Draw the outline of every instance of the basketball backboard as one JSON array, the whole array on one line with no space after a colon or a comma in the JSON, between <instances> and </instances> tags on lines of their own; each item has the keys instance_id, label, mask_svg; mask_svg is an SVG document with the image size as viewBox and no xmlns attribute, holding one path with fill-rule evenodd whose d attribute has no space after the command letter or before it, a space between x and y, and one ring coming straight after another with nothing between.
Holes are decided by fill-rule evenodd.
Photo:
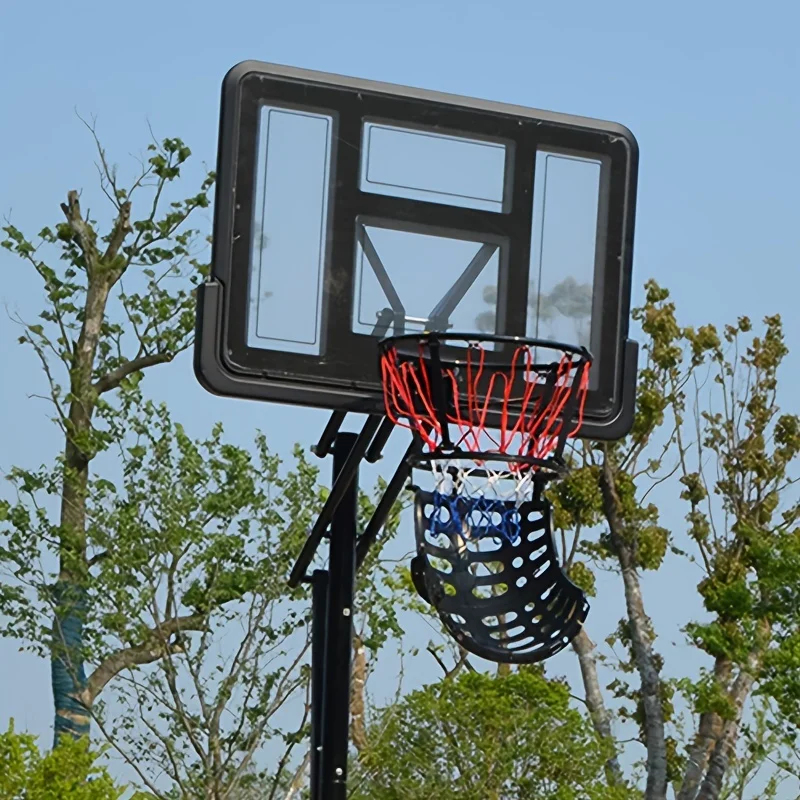
<instances>
[{"instance_id":1,"label":"basketball backboard","mask_svg":"<svg viewBox=\"0 0 800 800\"><path fill-rule=\"evenodd\" d=\"M195 369L205 387L220 394L346 411L383 412L377 338L423 330L482 332L560 340L588 346L594 356L581 436L614 440L629 431L633 416L637 350L628 333L638 149L632 133L618 124L263 63L245 62L230 70L223 83L212 271L200 294Z\"/></svg>"}]
</instances>

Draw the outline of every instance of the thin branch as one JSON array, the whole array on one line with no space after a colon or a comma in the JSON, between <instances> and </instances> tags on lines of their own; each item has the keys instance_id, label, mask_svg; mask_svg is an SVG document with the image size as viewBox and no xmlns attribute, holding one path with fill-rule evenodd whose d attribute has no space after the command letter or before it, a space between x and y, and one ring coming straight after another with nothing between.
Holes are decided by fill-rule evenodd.
<instances>
[{"instance_id":1,"label":"thin branch","mask_svg":"<svg viewBox=\"0 0 800 800\"><path fill-rule=\"evenodd\" d=\"M51 394L50 398L44 397L42 399L49 400L54 406L60 419L59 423L63 430L68 417L59 400L59 394L57 390L57 384L50 368L50 364L41 346L36 342L28 331L29 326L17 315L15 314L10 316L14 321L26 328L25 340L34 350L41 363L50 388Z\"/></svg>"},{"instance_id":2,"label":"thin branch","mask_svg":"<svg viewBox=\"0 0 800 800\"><path fill-rule=\"evenodd\" d=\"M100 142L96 129L96 117L93 118L91 123L84 119L76 109L75 113L78 118L90 132L94 141L100 161L97 167L100 179L101 189L119 213L121 206L116 178L116 171L107 161L105 151ZM109 185L112 190L110 194L107 188Z\"/></svg>"},{"instance_id":3,"label":"thin branch","mask_svg":"<svg viewBox=\"0 0 800 800\"><path fill-rule=\"evenodd\" d=\"M64 347L68 352L71 339L67 331L67 327L65 323L60 301L56 300L52 300L51 307L55 315L59 330L64 343ZM43 269L44 265L44 261L38 261L33 257L38 250L38 246L33 252L18 252L18 255L31 264L44 282L46 291L50 289L50 280ZM68 367L70 366L70 356L63 353L59 353L51 344L51 347L59 359L63 363ZM18 322L27 328L27 324L17 315L8 315L13 317Z\"/></svg>"},{"instance_id":4,"label":"thin branch","mask_svg":"<svg viewBox=\"0 0 800 800\"><path fill-rule=\"evenodd\" d=\"M568 570L572 565L577 552L582 527L582 523L578 522L574 531L572 543L569 554L567 556L565 563L565 568Z\"/></svg>"},{"instance_id":5,"label":"thin branch","mask_svg":"<svg viewBox=\"0 0 800 800\"><path fill-rule=\"evenodd\" d=\"M110 552L103 551L94 555L88 559L87 563L87 567L90 568L94 566L104 560L110 557Z\"/></svg>"},{"instance_id":6,"label":"thin branch","mask_svg":"<svg viewBox=\"0 0 800 800\"><path fill-rule=\"evenodd\" d=\"M93 714L92 718L110 745L137 774L144 784L156 797L160 796L160 792L153 782L149 779L139 764L137 759L130 757L123 748L120 747L115 738L106 727L102 719L97 715ZM175 781L183 790L184 788L179 776L176 771ZM168 742L164 742L168 750L170 746Z\"/></svg>"},{"instance_id":7,"label":"thin branch","mask_svg":"<svg viewBox=\"0 0 800 800\"><path fill-rule=\"evenodd\" d=\"M428 644L427 650L434 658L443 670L445 680L454 678L463 667L474 673L474 668L468 660L469 654L465 649L459 647L460 653L459 657L452 669L448 669L445 663L440 657L432 644Z\"/></svg>"},{"instance_id":8,"label":"thin branch","mask_svg":"<svg viewBox=\"0 0 800 800\"><path fill-rule=\"evenodd\" d=\"M307 697L303 717L296 733L291 736L284 752L278 762L270 793L267 800L273 800L274 796L279 784L280 778L291 756L293 750L299 739L298 735L305 727L307 723L310 711L310 704ZM307 761L310 760L310 751L309 749L289 785L293 785L299 776L304 771Z\"/></svg>"}]
</instances>

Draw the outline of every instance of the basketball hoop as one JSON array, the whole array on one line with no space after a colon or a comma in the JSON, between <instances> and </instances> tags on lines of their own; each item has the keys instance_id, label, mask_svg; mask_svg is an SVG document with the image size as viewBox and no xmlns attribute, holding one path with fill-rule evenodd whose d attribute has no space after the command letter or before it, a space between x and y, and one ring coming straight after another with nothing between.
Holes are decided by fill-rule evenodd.
<instances>
[{"instance_id":1,"label":"basketball hoop","mask_svg":"<svg viewBox=\"0 0 800 800\"><path fill-rule=\"evenodd\" d=\"M411 569L419 593L434 606L448 629L464 648L485 658L506 663L529 663L543 660L568 645L580 629L589 607L582 592L561 571L552 538L550 505L542 494L545 484L566 474L565 445L581 429L592 358L587 348L543 340L484 334L480 335L426 332L385 338L379 345L386 414L393 423L410 429L422 444L422 452L411 460L412 465L430 470L434 478L433 492L416 488L415 528L418 554ZM551 359L541 357L550 351L557 353Z\"/></svg>"},{"instance_id":2,"label":"basketball hoop","mask_svg":"<svg viewBox=\"0 0 800 800\"><path fill-rule=\"evenodd\" d=\"M477 335L426 332L386 338L380 342L382 379L386 414L394 423L411 429L425 444L419 463L471 461L478 465L502 463L507 473L557 475L565 471L563 453L566 442L580 430L592 358L587 348L549 341L487 334ZM541 354L556 352L558 357L542 361Z\"/></svg>"}]
</instances>

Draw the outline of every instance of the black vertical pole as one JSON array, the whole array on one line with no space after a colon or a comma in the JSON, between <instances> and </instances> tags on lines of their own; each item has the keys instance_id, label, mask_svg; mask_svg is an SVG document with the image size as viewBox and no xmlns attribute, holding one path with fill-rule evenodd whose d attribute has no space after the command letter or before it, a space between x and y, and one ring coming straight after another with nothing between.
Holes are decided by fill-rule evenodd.
<instances>
[{"instance_id":1,"label":"black vertical pole","mask_svg":"<svg viewBox=\"0 0 800 800\"><path fill-rule=\"evenodd\" d=\"M310 792L311 800L323 800L324 796L322 791L320 766L321 762L325 659L325 650L327 615L327 595L330 575L324 570L315 570L312 575L312 623L311 694L311 742L310 765Z\"/></svg>"},{"instance_id":2,"label":"black vertical pole","mask_svg":"<svg viewBox=\"0 0 800 800\"><path fill-rule=\"evenodd\" d=\"M322 800L346 800L347 762L349 739L352 632L352 611L356 564L358 477L357 471L331 521L326 633L321 765ZM339 432L333 447L333 463L334 481L342 469L357 438L356 434Z\"/></svg>"}]
</instances>

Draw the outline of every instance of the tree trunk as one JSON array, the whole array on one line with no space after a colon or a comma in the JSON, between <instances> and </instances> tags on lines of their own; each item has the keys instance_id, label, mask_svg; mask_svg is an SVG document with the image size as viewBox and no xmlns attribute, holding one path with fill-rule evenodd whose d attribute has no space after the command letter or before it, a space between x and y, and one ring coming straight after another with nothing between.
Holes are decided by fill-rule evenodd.
<instances>
[{"instance_id":1,"label":"tree trunk","mask_svg":"<svg viewBox=\"0 0 800 800\"><path fill-rule=\"evenodd\" d=\"M62 489L61 510L61 538L59 550L59 577L53 592L54 614L52 630L53 644L51 659L51 677L55 712L54 739L55 745L63 734L77 738L90 734L89 711L79 699L86 686L83 650L83 625L87 609L86 580L88 576L86 541L85 534L89 459L74 443L76 437L88 435L91 427L91 405L93 401L80 384L80 373L84 372L81 362L86 355L79 345L84 338L82 333L76 353L76 364L73 370L73 399L70 408L68 438L65 449L65 472ZM89 357L95 357L93 348Z\"/></svg>"},{"instance_id":2,"label":"tree trunk","mask_svg":"<svg viewBox=\"0 0 800 800\"><path fill-rule=\"evenodd\" d=\"M744 704L753 684L753 677L743 672L737 679L738 688L734 687L733 691L736 708L736 716L731 720L727 720L718 739L711 758L709 768L697 795L697 800L717 800L720 795L724 778L737 742Z\"/></svg>"},{"instance_id":3,"label":"tree trunk","mask_svg":"<svg viewBox=\"0 0 800 800\"><path fill-rule=\"evenodd\" d=\"M734 706L734 717L725 721L713 751L707 772L695 800L718 800L720 795L724 778L737 742L745 704L750 694L754 681L754 676L759 668L762 656L760 649L754 649L749 655L747 664L741 668L731 689L730 698ZM769 631L769 623L761 622L762 636Z\"/></svg>"},{"instance_id":4,"label":"tree trunk","mask_svg":"<svg viewBox=\"0 0 800 800\"><path fill-rule=\"evenodd\" d=\"M583 628L571 644L577 654L582 676L586 698L586 703L595 729L599 736L612 746L614 742L610 714L605 706L599 681L594 653L595 646ZM615 748L614 755L610 757L606 763L606 774L610 785L620 785L624 783L623 774L618 759Z\"/></svg>"},{"instance_id":5,"label":"tree trunk","mask_svg":"<svg viewBox=\"0 0 800 800\"><path fill-rule=\"evenodd\" d=\"M89 711L80 700L86 686L86 676L81 652L83 640L83 621L86 607L84 590L80 585L66 581L59 581L54 588L53 595L55 611L52 629L53 647L51 658L51 681L54 703L54 747L63 735L77 738L90 735Z\"/></svg>"},{"instance_id":6,"label":"tree trunk","mask_svg":"<svg viewBox=\"0 0 800 800\"><path fill-rule=\"evenodd\" d=\"M55 743L62 734L77 738L89 734L89 709L79 700L86 686L83 646L83 623L87 609L87 590L88 568L86 538L86 508L90 461L94 454L85 450L90 433L97 395L92 383L94 365L113 276L105 273L96 246L95 234L82 216L77 192L71 191L62 208L77 242L84 254L87 283L83 322L73 353L70 374L70 403L67 423L60 519L59 578L53 592L54 611L51 674L55 716Z\"/></svg>"},{"instance_id":7,"label":"tree trunk","mask_svg":"<svg viewBox=\"0 0 800 800\"><path fill-rule=\"evenodd\" d=\"M666 800L668 785L665 728L661 699L659 670L652 647L653 635L649 619L645 611L632 548L625 536L625 524L620 515L620 503L616 488L615 474L608 448L605 448L600 483L603 499L604 514L608 523L611 540L621 567L634 662L639 673L641 682L641 696L644 715L644 730L647 755L646 762L647 776L645 800Z\"/></svg>"},{"instance_id":8,"label":"tree trunk","mask_svg":"<svg viewBox=\"0 0 800 800\"><path fill-rule=\"evenodd\" d=\"M677 796L677 800L695 800L697 792L708 764L709 759L723 728L723 721L719 715L712 711L708 711L701 714L696 735L689 753L687 764L680 790ZM715 680L726 692L730 681L732 670L732 663L727 659L717 657L714 668Z\"/></svg>"},{"instance_id":9,"label":"tree trunk","mask_svg":"<svg viewBox=\"0 0 800 800\"><path fill-rule=\"evenodd\" d=\"M360 636L353 636L353 657L351 695L351 737L354 745L359 753L366 747L367 743L365 715L365 694L367 670L366 650Z\"/></svg>"}]
</instances>

